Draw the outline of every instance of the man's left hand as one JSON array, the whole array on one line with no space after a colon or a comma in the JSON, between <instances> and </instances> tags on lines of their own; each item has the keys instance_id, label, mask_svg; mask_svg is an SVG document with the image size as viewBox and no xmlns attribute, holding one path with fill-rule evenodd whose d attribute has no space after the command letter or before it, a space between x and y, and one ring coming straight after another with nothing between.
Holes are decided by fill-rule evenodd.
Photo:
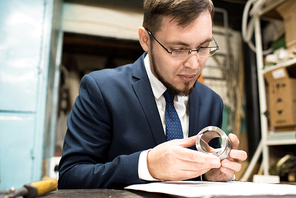
<instances>
[{"instance_id":1,"label":"man's left hand","mask_svg":"<svg viewBox=\"0 0 296 198\"><path fill-rule=\"evenodd\" d=\"M237 136L233 134L229 134L229 138L232 143L233 147L230 152L229 154L229 158L223 160L222 159L220 168L212 169L206 173L204 175L205 180L212 181L227 181L231 179L234 175L236 172L240 171L241 167L241 162L246 160L247 158L247 154L245 151L239 150L235 150L238 148L239 142Z\"/></svg>"}]
</instances>

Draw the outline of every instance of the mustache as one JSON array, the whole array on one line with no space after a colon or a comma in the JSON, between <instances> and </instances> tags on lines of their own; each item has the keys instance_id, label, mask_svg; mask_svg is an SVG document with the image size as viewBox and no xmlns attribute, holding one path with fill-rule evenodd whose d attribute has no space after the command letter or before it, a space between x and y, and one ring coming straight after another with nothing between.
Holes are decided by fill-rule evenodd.
<instances>
[{"instance_id":1,"label":"mustache","mask_svg":"<svg viewBox=\"0 0 296 198\"><path fill-rule=\"evenodd\" d=\"M179 71L180 76L181 75L192 75L190 76L194 75L198 75L196 74L200 73L200 69L196 68L198 69L183 68Z\"/></svg>"}]
</instances>

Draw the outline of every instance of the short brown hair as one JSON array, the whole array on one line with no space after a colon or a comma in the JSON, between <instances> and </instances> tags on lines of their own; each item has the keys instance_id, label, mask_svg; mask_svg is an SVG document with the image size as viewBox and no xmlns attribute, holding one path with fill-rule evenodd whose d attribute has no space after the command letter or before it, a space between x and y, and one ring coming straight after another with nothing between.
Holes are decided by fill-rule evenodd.
<instances>
[{"instance_id":1,"label":"short brown hair","mask_svg":"<svg viewBox=\"0 0 296 198\"><path fill-rule=\"evenodd\" d=\"M189 24L193 21L204 11L208 10L213 18L214 14L214 8L212 0L144 0L144 6L143 4L144 12L143 27L154 33L160 29L161 21L161 16L172 16L173 20L177 20L179 26L185 26Z\"/></svg>"}]
</instances>

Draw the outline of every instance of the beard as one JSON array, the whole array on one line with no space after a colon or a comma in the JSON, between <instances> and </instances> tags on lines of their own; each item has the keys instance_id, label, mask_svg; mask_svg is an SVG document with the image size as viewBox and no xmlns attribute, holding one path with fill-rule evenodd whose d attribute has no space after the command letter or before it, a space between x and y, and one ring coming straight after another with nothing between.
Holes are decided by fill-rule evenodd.
<instances>
[{"instance_id":1,"label":"beard","mask_svg":"<svg viewBox=\"0 0 296 198\"><path fill-rule=\"evenodd\" d=\"M190 86L189 82L186 82L185 84L185 88L183 90L177 89L174 85L170 83L166 80L165 79L161 74L158 69L156 65L152 48L152 45L151 48L151 61L153 70L155 74L158 79L171 93L175 95L186 96L190 94L193 90L195 86L197 81L195 81L192 87L188 87Z\"/></svg>"}]
</instances>

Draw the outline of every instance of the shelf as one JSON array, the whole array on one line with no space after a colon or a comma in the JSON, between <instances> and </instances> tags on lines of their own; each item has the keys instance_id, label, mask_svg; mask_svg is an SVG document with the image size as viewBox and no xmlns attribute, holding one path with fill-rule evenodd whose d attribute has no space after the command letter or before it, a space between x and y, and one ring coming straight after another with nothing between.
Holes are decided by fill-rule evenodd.
<instances>
[{"instance_id":1,"label":"shelf","mask_svg":"<svg viewBox=\"0 0 296 198\"><path fill-rule=\"evenodd\" d=\"M259 99L260 110L261 132L261 140L259 145L242 180L246 182L259 159L262 152L262 167L264 175L269 175L270 161L270 153L269 146L292 145L296 145L296 131L282 132L274 132L268 130L268 118L263 114L267 111L266 90L266 86L267 84L264 77L267 73L277 69L285 67L290 72L288 72L291 78L290 70L294 70L294 65L296 69L296 58L278 64L267 68L263 70L264 64L263 58L262 43L261 18L266 17L272 17L278 14L276 8L287 0L268 0L266 4L255 13L251 14L252 9L250 12L251 17L254 16L254 27L256 48L257 68L258 85ZM293 72L293 77L296 76Z\"/></svg>"},{"instance_id":2,"label":"shelf","mask_svg":"<svg viewBox=\"0 0 296 198\"><path fill-rule=\"evenodd\" d=\"M275 145L287 145L296 144L296 131L282 132L274 132L270 131L269 133L268 131L268 135L266 140L266 144L270 146Z\"/></svg>"},{"instance_id":3,"label":"shelf","mask_svg":"<svg viewBox=\"0 0 296 198\"><path fill-rule=\"evenodd\" d=\"M296 144L296 139L294 140L290 140L286 139L288 140L266 140L266 145L270 146L283 145L292 145Z\"/></svg>"},{"instance_id":4,"label":"shelf","mask_svg":"<svg viewBox=\"0 0 296 198\"><path fill-rule=\"evenodd\" d=\"M296 64L296 58L292 59L291 59L282 63L277 64L273 66L271 66L263 70L261 70L261 73L264 74L270 71L277 69L281 67L288 67Z\"/></svg>"},{"instance_id":5,"label":"shelf","mask_svg":"<svg viewBox=\"0 0 296 198\"><path fill-rule=\"evenodd\" d=\"M265 6L263 9L259 10L259 16L270 16L270 12L274 11L276 7L277 7L281 4L285 2L287 0L278 0L276 1L270 1L271 3ZM277 16L275 18L278 18L278 14ZM271 17L273 18L275 17ZM271 16L274 16L272 15Z\"/></svg>"}]
</instances>

